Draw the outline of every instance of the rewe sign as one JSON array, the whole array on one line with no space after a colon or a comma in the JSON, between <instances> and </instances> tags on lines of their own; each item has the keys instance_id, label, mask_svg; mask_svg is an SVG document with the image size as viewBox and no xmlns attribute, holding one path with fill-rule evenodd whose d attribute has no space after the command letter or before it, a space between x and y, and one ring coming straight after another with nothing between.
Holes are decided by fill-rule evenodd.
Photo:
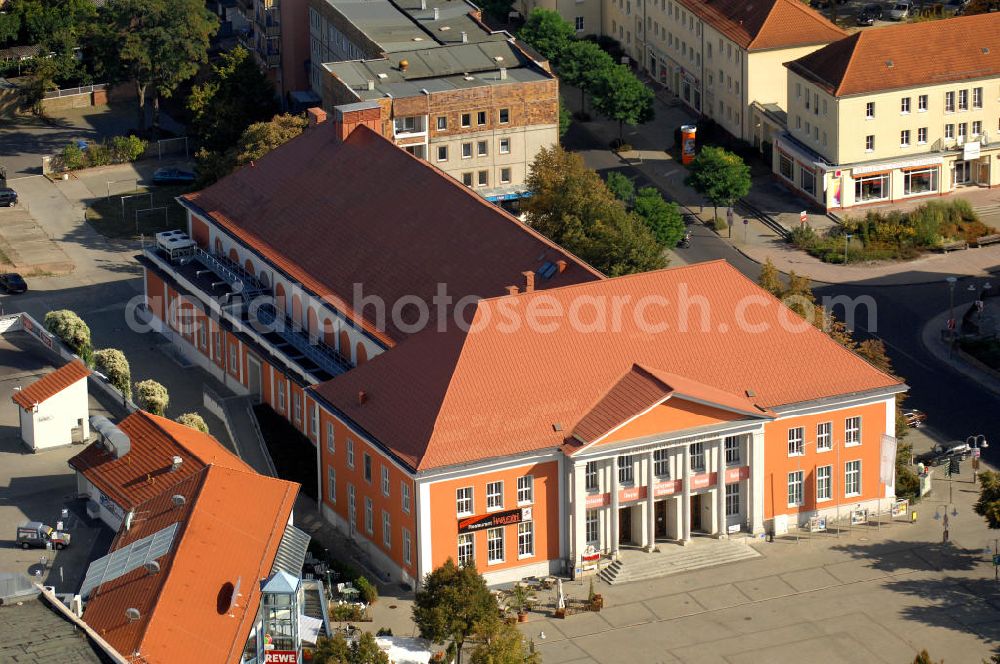
<instances>
[{"instance_id":1,"label":"rewe sign","mask_svg":"<svg viewBox=\"0 0 1000 664\"><path fill-rule=\"evenodd\" d=\"M265 651L264 664L298 664L298 657L296 651L285 651L269 650L271 651Z\"/></svg>"}]
</instances>

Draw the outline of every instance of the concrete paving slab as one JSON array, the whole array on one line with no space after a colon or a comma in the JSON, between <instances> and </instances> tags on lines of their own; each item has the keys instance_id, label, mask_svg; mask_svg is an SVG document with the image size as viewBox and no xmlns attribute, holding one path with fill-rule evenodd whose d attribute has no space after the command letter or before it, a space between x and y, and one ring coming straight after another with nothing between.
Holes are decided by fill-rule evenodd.
<instances>
[{"instance_id":1,"label":"concrete paving slab","mask_svg":"<svg viewBox=\"0 0 1000 664\"><path fill-rule=\"evenodd\" d=\"M601 615L608 623L614 627L620 627L650 622L656 619L655 615L641 603L638 602L619 606L606 607L602 610Z\"/></svg>"},{"instance_id":2,"label":"concrete paving slab","mask_svg":"<svg viewBox=\"0 0 1000 664\"><path fill-rule=\"evenodd\" d=\"M738 583L734 585L745 595L754 601L789 595L797 591L793 587L786 583L778 576L771 576Z\"/></svg>"},{"instance_id":3,"label":"concrete paving slab","mask_svg":"<svg viewBox=\"0 0 1000 664\"><path fill-rule=\"evenodd\" d=\"M881 663L885 661L876 655L866 644L846 633L832 636L826 635L815 638L782 643L753 650L734 654L728 657L726 661L735 664L758 664L763 661L772 664L799 664L807 658L810 664L872 664Z\"/></svg>"},{"instance_id":4,"label":"concrete paving slab","mask_svg":"<svg viewBox=\"0 0 1000 664\"><path fill-rule=\"evenodd\" d=\"M690 594L697 602L709 610L714 610L744 604L750 602L750 599L746 596L733 584L726 584L724 585L692 591Z\"/></svg>"},{"instance_id":5,"label":"concrete paving slab","mask_svg":"<svg viewBox=\"0 0 1000 664\"><path fill-rule=\"evenodd\" d=\"M606 612L587 612L571 615L564 619L559 621L558 627L561 633L569 638L595 633L609 629L611 625L602 615Z\"/></svg>"},{"instance_id":6,"label":"concrete paving slab","mask_svg":"<svg viewBox=\"0 0 1000 664\"><path fill-rule=\"evenodd\" d=\"M617 630L613 633L591 635L575 639L575 643L594 659L603 664L620 664L624 662L672 662L677 660L671 655L674 648L689 642L690 635L676 628L673 624L653 623Z\"/></svg>"},{"instance_id":7,"label":"concrete paving slab","mask_svg":"<svg viewBox=\"0 0 1000 664\"><path fill-rule=\"evenodd\" d=\"M839 583L838 579L822 568L813 568L788 573L781 575L782 580L797 591L810 591L833 586Z\"/></svg>"},{"instance_id":8,"label":"concrete paving slab","mask_svg":"<svg viewBox=\"0 0 1000 664\"><path fill-rule=\"evenodd\" d=\"M852 583L852 582L873 580L881 577L886 576L886 572L873 567L870 563L852 561L828 566L825 569L841 583Z\"/></svg>"},{"instance_id":9,"label":"concrete paving slab","mask_svg":"<svg viewBox=\"0 0 1000 664\"><path fill-rule=\"evenodd\" d=\"M540 653L542 657L542 661L548 664L581 664L597 662L572 641L562 641L554 642L547 640L539 643L536 639L535 643L536 651Z\"/></svg>"},{"instance_id":10,"label":"concrete paving slab","mask_svg":"<svg viewBox=\"0 0 1000 664\"><path fill-rule=\"evenodd\" d=\"M645 605L653 611L658 618L665 620L704 612L706 608L695 600L689 593L682 593L646 600Z\"/></svg>"}]
</instances>

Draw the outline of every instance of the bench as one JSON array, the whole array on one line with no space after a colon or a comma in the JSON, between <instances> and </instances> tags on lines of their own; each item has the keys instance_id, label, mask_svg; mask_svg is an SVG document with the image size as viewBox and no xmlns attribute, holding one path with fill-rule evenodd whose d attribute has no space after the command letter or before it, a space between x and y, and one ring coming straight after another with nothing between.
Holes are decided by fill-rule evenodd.
<instances>
[{"instance_id":1,"label":"bench","mask_svg":"<svg viewBox=\"0 0 1000 664\"><path fill-rule=\"evenodd\" d=\"M989 235L982 236L976 239L977 247L981 247L993 244L1000 243L1000 234L993 234Z\"/></svg>"},{"instance_id":2,"label":"bench","mask_svg":"<svg viewBox=\"0 0 1000 664\"><path fill-rule=\"evenodd\" d=\"M951 242L943 243L940 248L944 253L948 253L950 251L961 250L968 249L968 243L964 241L957 241Z\"/></svg>"}]
</instances>

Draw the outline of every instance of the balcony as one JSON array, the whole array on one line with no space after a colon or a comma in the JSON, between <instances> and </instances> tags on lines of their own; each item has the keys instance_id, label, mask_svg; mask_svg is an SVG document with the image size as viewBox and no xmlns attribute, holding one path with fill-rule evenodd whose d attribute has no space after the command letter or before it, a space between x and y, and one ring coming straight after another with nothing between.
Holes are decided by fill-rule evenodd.
<instances>
[{"instance_id":1,"label":"balcony","mask_svg":"<svg viewBox=\"0 0 1000 664\"><path fill-rule=\"evenodd\" d=\"M158 268L172 276L189 294L201 300L216 314L231 321L234 332L243 334L265 348L312 383L323 382L348 371L352 366L337 351L319 340L310 339L309 334L274 306L270 290L239 266L225 258L196 249L193 256L178 260L171 260L165 251L154 246L143 247L143 256Z\"/></svg>"}]
</instances>

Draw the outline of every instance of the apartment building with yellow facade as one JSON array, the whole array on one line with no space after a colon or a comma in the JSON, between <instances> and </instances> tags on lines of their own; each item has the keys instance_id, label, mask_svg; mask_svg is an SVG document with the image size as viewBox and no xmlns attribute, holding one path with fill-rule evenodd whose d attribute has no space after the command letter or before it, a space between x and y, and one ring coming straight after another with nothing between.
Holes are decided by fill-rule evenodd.
<instances>
[{"instance_id":1,"label":"apartment building with yellow facade","mask_svg":"<svg viewBox=\"0 0 1000 664\"><path fill-rule=\"evenodd\" d=\"M865 30L788 63L787 132L776 139L772 165L778 178L806 197L831 210L947 194L966 187L990 187L1000 185L1000 14L993 13Z\"/></svg>"}]
</instances>

